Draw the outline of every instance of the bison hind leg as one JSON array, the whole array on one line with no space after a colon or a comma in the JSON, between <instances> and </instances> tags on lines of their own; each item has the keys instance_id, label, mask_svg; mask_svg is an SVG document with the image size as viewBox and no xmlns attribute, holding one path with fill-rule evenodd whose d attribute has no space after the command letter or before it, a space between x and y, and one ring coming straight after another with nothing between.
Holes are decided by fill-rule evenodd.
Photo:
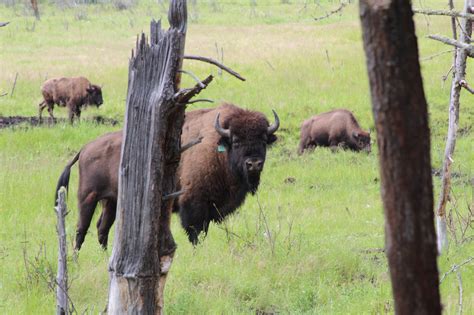
<instances>
[{"instance_id":1,"label":"bison hind leg","mask_svg":"<svg viewBox=\"0 0 474 315\"><path fill-rule=\"evenodd\" d=\"M93 214L98 202L97 197L97 192L92 192L87 194L85 198L80 197L79 206L79 218L76 231L76 236L75 249L79 251L81 247L84 240L92 219Z\"/></svg>"},{"instance_id":2,"label":"bison hind leg","mask_svg":"<svg viewBox=\"0 0 474 315\"><path fill-rule=\"evenodd\" d=\"M109 231L115 220L116 212L116 202L112 200L106 200L102 202L103 209L100 217L97 223L98 237L99 244L101 245L104 250L107 249L108 235Z\"/></svg>"}]
</instances>

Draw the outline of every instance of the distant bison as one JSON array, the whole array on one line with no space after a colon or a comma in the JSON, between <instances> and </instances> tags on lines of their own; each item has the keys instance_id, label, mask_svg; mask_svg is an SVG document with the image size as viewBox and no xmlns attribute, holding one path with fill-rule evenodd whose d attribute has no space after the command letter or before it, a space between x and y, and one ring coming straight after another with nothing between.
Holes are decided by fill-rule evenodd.
<instances>
[{"instance_id":1,"label":"distant bison","mask_svg":"<svg viewBox=\"0 0 474 315\"><path fill-rule=\"evenodd\" d=\"M178 170L178 189L184 189L184 193L173 203L174 210L179 212L182 224L191 242L196 245L201 230L207 232L210 221L220 222L229 214L233 212L242 204L248 192L255 193L259 185L260 175L264 165L267 145L276 140L275 132L279 126L279 119L274 111L275 123L270 125L263 114L242 109L230 104L225 104L213 109L202 109L186 113L181 142L185 144L202 136L202 142L183 152ZM78 196L79 218L76 235L76 249L80 249L91 221L97 202L102 201L103 211L97 223L99 243L106 248L109 230L115 219L118 184L118 173L122 140L122 131L107 134L85 145L77 155L68 163L59 179L57 187L68 186L71 166L79 159L79 183Z\"/></svg>"},{"instance_id":2,"label":"distant bison","mask_svg":"<svg viewBox=\"0 0 474 315\"><path fill-rule=\"evenodd\" d=\"M302 154L305 150L321 146L328 146L333 148L340 147L358 151L363 150L371 152L370 133L362 130L354 116L350 111L343 109L339 109L313 116L309 119L304 121L301 127L300 141L298 150L298 154Z\"/></svg>"},{"instance_id":3,"label":"distant bison","mask_svg":"<svg viewBox=\"0 0 474 315\"><path fill-rule=\"evenodd\" d=\"M55 78L47 80L41 87L41 91L44 99L39 105L39 120L42 121L42 112L46 106L51 119L54 119L53 112L54 105L65 106L69 109L69 120L72 124L75 115L80 120L81 109L83 106L90 105L96 105L98 108L103 102L101 87L90 83L89 80L84 77L63 78Z\"/></svg>"}]
</instances>

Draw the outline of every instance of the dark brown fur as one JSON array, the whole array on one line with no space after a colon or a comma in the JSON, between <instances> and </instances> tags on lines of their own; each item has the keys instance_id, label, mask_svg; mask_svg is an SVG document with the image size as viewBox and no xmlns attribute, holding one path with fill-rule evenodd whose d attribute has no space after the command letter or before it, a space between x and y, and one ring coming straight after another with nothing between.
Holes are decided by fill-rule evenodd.
<instances>
[{"instance_id":1,"label":"dark brown fur","mask_svg":"<svg viewBox=\"0 0 474 315\"><path fill-rule=\"evenodd\" d=\"M181 140L183 144L203 136L202 142L183 153L178 171L179 181L178 188L186 191L175 202L174 209L180 212L181 220L191 242L196 243L197 237L203 229L206 233L210 221L220 221L240 206L248 192L255 192L258 187L260 172L263 166L267 144L277 139L273 134L267 135L268 122L263 114L244 110L233 105L225 104L215 109L206 109L187 112ZM60 177L57 187L68 186L70 170L74 163L79 159L79 182L78 197L79 217L76 236L76 248L80 249L91 221L93 213L99 200L103 202L103 211L97 223L99 243L106 248L108 232L114 221L117 200L118 176L122 138L122 130L104 135L84 146L80 152L68 163ZM245 174L235 160L240 158L235 155L241 148L245 149L261 162L259 171L252 170ZM220 115L221 127L232 130L232 140L224 139L217 133L213 123L218 112ZM225 152L217 152L218 143L226 148ZM232 141L238 139L238 149Z\"/></svg>"},{"instance_id":2,"label":"dark brown fur","mask_svg":"<svg viewBox=\"0 0 474 315\"><path fill-rule=\"evenodd\" d=\"M304 121L301 127L300 141L298 150L298 154L302 154L305 150L314 148L318 146L328 146L333 148L342 147L356 151L365 150L370 152L371 148L370 139L370 133L363 131L360 127L352 112L344 109L340 109L316 115Z\"/></svg>"},{"instance_id":3,"label":"dark brown fur","mask_svg":"<svg viewBox=\"0 0 474 315\"><path fill-rule=\"evenodd\" d=\"M69 120L72 124L75 115L80 120L81 110L84 105L97 105L98 108L103 102L101 87L92 84L84 77L63 78L52 78L43 83L41 90L43 96L43 100L39 105L39 119L42 120L42 111L47 107L48 112L52 119L54 119L53 113L54 105L63 106L67 106L69 113Z\"/></svg>"}]
</instances>

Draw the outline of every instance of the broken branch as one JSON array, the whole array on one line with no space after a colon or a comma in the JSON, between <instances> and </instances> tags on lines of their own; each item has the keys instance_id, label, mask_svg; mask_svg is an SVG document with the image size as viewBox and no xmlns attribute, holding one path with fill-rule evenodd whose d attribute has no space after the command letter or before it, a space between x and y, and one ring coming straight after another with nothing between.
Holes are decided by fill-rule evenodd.
<instances>
[{"instance_id":1,"label":"broken branch","mask_svg":"<svg viewBox=\"0 0 474 315\"><path fill-rule=\"evenodd\" d=\"M457 47L458 48L466 50L467 55L470 57L474 57L474 48L473 46L460 41L454 40L450 38L438 35L428 35L428 38L442 42L445 44Z\"/></svg>"},{"instance_id":2,"label":"broken branch","mask_svg":"<svg viewBox=\"0 0 474 315\"><path fill-rule=\"evenodd\" d=\"M190 101L186 104L191 104L199 102L205 102L214 103L214 101L210 99L195 99L197 100Z\"/></svg>"},{"instance_id":3,"label":"broken branch","mask_svg":"<svg viewBox=\"0 0 474 315\"><path fill-rule=\"evenodd\" d=\"M242 81L246 81L246 79L244 78L238 73L224 65L213 59L205 57L200 56L188 55L184 55L183 58L186 59L192 60L196 60L209 63L214 65L218 67L241 80Z\"/></svg>"},{"instance_id":4,"label":"broken branch","mask_svg":"<svg viewBox=\"0 0 474 315\"><path fill-rule=\"evenodd\" d=\"M184 104L184 105L188 104L190 99L201 92L201 91L207 87L209 83L213 80L213 76L209 74L209 76L194 87L189 89L185 89L181 90L175 94L174 98L175 98L177 103L180 104Z\"/></svg>"},{"instance_id":5,"label":"broken branch","mask_svg":"<svg viewBox=\"0 0 474 315\"><path fill-rule=\"evenodd\" d=\"M458 265L454 264L450 270L443 274L442 278L440 280L440 284L442 283L446 276L452 273L453 272L455 272L463 266L474 260L474 257L470 257L463 262Z\"/></svg>"},{"instance_id":6,"label":"broken branch","mask_svg":"<svg viewBox=\"0 0 474 315\"><path fill-rule=\"evenodd\" d=\"M315 21L319 21L327 18L333 15L342 11L343 9L348 3L344 2L341 2L339 7L331 11L326 13L326 15L314 18Z\"/></svg>"},{"instance_id":7,"label":"broken branch","mask_svg":"<svg viewBox=\"0 0 474 315\"><path fill-rule=\"evenodd\" d=\"M461 80L459 83L461 87L465 88L468 91L472 94L474 94L474 89L471 88L465 80Z\"/></svg>"},{"instance_id":8,"label":"broken branch","mask_svg":"<svg viewBox=\"0 0 474 315\"><path fill-rule=\"evenodd\" d=\"M199 138L193 140L181 147L180 152L181 154L185 151L197 144L201 143L203 137L199 137Z\"/></svg>"},{"instance_id":9,"label":"broken branch","mask_svg":"<svg viewBox=\"0 0 474 315\"><path fill-rule=\"evenodd\" d=\"M2 27L6 26L11 22L0 22L0 27Z\"/></svg>"},{"instance_id":10,"label":"broken branch","mask_svg":"<svg viewBox=\"0 0 474 315\"><path fill-rule=\"evenodd\" d=\"M177 197L184 193L184 190L179 190L181 191L174 192L163 196L162 199L164 201L165 201L176 198Z\"/></svg>"},{"instance_id":11,"label":"broken branch","mask_svg":"<svg viewBox=\"0 0 474 315\"><path fill-rule=\"evenodd\" d=\"M447 50L431 55L420 59L420 61L428 61L433 59L439 56L443 55L447 53L451 53L455 51L454 49L450 49L448 50Z\"/></svg>"},{"instance_id":12,"label":"broken branch","mask_svg":"<svg viewBox=\"0 0 474 315\"><path fill-rule=\"evenodd\" d=\"M178 72L187 74L193 78L198 84L201 88L204 88L204 85L203 84L196 75L195 76L192 72L184 70L178 70Z\"/></svg>"},{"instance_id":13,"label":"broken branch","mask_svg":"<svg viewBox=\"0 0 474 315\"><path fill-rule=\"evenodd\" d=\"M421 9L413 9L414 14L415 13L427 15L433 15L444 16L457 17L466 18L470 20L474 20L474 14L461 12L453 10L441 10Z\"/></svg>"}]
</instances>

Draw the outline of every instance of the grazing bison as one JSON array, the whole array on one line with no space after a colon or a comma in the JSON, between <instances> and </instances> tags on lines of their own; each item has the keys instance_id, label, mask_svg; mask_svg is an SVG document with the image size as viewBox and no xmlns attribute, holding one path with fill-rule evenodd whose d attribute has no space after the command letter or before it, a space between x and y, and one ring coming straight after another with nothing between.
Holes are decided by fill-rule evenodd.
<instances>
[{"instance_id":1,"label":"grazing bison","mask_svg":"<svg viewBox=\"0 0 474 315\"><path fill-rule=\"evenodd\" d=\"M54 120L53 111L54 105L65 106L69 109L69 120L72 124L75 115L80 120L81 109L83 106L90 105L96 105L98 108L103 102L101 87L92 84L84 77L74 77L72 78L55 78L47 80L41 87L41 91L44 99L39 105L39 120L42 121L42 112L46 106L51 118Z\"/></svg>"},{"instance_id":2,"label":"grazing bison","mask_svg":"<svg viewBox=\"0 0 474 315\"><path fill-rule=\"evenodd\" d=\"M196 244L201 231L207 232L210 221L220 222L240 206L249 192L253 194L257 191L266 155L266 146L276 140L275 132L279 126L279 119L274 111L275 123L270 125L264 115L258 112L245 110L230 104L224 104L214 109L202 109L186 113L181 142L185 144L202 137L201 143L185 151L182 155L178 171L178 188L185 192L174 201L173 209L179 212L182 225L192 243ZM97 204L100 200L104 208L97 224L99 243L105 248L107 244L108 232L114 221L117 201L118 173L122 140L122 131L104 135L84 146L78 154L68 163L59 179L56 191L62 186L68 186L70 171L73 164L79 161L79 179L78 198L79 216L75 248L80 250Z\"/></svg>"},{"instance_id":3,"label":"grazing bison","mask_svg":"<svg viewBox=\"0 0 474 315\"><path fill-rule=\"evenodd\" d=\"M313 116L309 119L304 121L301 127L300 141L298 150L298 154L302 154L307 149L314 148L318 146L328 146L335 148L339 146L356 151L364 150L370 152L371 148L370 137L370 133L363 131L360 127L352 112L344 109L339 109Z\"/></svg>"}]
</instances>

